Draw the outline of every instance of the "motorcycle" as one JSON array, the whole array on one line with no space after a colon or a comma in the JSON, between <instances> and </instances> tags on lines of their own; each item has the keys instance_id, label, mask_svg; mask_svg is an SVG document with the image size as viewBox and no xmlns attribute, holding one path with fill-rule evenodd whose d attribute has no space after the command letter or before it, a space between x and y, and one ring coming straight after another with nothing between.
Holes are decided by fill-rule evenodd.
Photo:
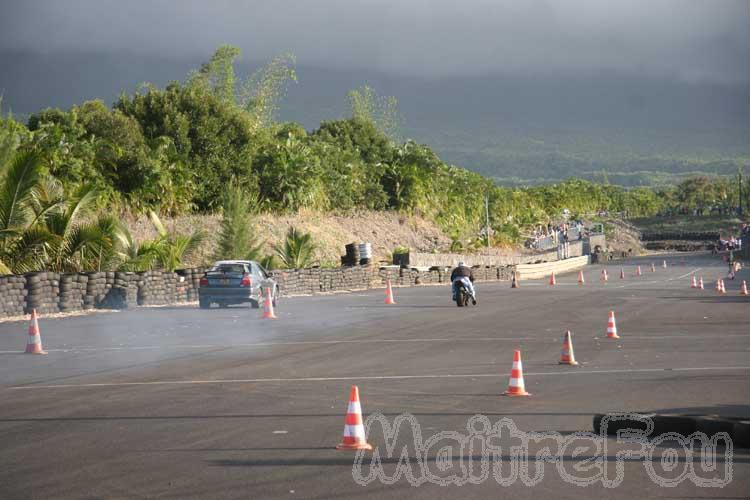
<instances>
[{"instance_id":1,"label":"motorcycle","mask_svg":"<svg viewBox=\"0 0 750 500\"><path fill-rule=\"evenodd\" d=\"M463 307L468 306L471 300L471 295L463 282L459 280L456 284L456 291L454 299L458 307Z\"/></svg>"}]
</instances>

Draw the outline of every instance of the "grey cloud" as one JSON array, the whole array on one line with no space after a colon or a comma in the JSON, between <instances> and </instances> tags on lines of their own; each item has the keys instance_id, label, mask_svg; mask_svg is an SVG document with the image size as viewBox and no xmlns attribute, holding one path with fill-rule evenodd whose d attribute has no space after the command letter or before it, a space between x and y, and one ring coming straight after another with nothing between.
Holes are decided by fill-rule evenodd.
<instances>
[{"instance_id":1,"label":"grey cloud","mask_svg":"<svg viewBox=\"0 0 750 500\"><path fill-rule=\"evenodd\" d=\"M750 1L744 0L460 0L299 0L295 1L183 0L124 1L104 0L26 0L5 6L0 24L0 48L44 52L67 51L127 52L181 58L207 57L218 44L228 43L242 47L246 60L260 60L288 50L296 54L301 64L338 68L366 68L393 73L431 77L493 73L540 74L618 72L701 82L750 82Z\"/></svg>"}]
</instances>

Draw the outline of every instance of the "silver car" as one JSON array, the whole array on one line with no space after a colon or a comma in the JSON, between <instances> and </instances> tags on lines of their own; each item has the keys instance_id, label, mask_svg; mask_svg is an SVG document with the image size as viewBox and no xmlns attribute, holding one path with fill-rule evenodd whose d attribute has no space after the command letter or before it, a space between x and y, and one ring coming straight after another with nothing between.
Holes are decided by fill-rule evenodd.
<instances>
[{"instance_id":1,"label":"silver car","mask_svg":"<svg viewBox=\"0 0 750 500\"><path fill-rule=\"evenodd\" d=\"M233 304L250 303L252 308L258 308L267 295L267 289L271 290L272 301L275 307L279 293L278 285L269 275L267 271L256 261L238 260L216 261L211 269L200 279L199 298L200 308L207 309L213 304L223 307Z\"/></svg>"}]
</instances>

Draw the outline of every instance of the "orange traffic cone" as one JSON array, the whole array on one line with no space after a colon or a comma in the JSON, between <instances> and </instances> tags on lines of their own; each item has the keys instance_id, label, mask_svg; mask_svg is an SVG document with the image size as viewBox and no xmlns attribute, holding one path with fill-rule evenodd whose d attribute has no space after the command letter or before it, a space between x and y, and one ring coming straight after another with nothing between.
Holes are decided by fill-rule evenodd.
<instances>
[{"instance_id":1,"label":"orange traffic cone","mask_svg":"<svg viewBox=\"0 0 750 500\"><path fill-rule=\"evenodd\" d=\"M520 350L514 350L514 357L510 379L508 389L502 394L508 396L530 396L531 394L525 391L525 389L522 371L521 352Z\"/></svg>"},{"instance_id":2,"label":"orange traffic cone","mask_svg":"<svg viewBox=\"0 0 750 500\"><path fill-rule=\"evenodd\" d=\"M565 334L559 364L578 365L578 362L575 360L571 334L571 333L568 329Z\"/></svg>"},{"instance_id":3,"label":"orange traffic cone","mask_svg":"<svg viewBox=\"0 0 750 500\"><path fill-rule=\"evenodd\" d=\"M361 407L359 399L358 387L355 384L351 386L347 412L345 420L345 425L342 442L335 449L344 450L371 450L372 447L366 440L362 417Z\"/></svg>"},{"instance_id":4,"label":"orange traffic cone","mask_svg":"<svg viewBox=\"0 0 750 500\"><path fill-rule=\"evenodd\" d=\"M719 293L721 293L722 284L720 279L717 279L716 285L715 287L715 291Z\"/></svg>"},{"instance_id":5,"label":"orange traffic cone","mask_svg":"<svg viewBox=\"0 0 750 500\"><path fill-rule=\"evenodd\" d=\"M620 279L625 279L625 275L624 270L625 269L621 268L620 277Z\"/></svg>"},{"instance_id":6,"label":"orange traffic cone","mask_svg":"<svg viewBox=\"0 0 750 500\"><path fill-rule=\"evenodd\" d=\"M748 291L746 281L744 280L743 279L740 291L740 295L748 296Z\"/></svg>"},{"instance_id":7,"label":"orange traffic cone","mask_svg":"<svg viewBox=\"0 0 750 500\"><path fill-rule=\"evenodd\" d=\"M698 287L699 289L704 290L704 283L702 277L702 275L699 280Z\"/></svg>"},{"instance_id":8,"label":"orange traffic cone","mask_svg":"<svg viewBox=\"0 0 750 500\"><path fill-rule=\"evenodd\" d=\"M601 281L606 282L608 281L608 276L607 271L606 269L602 269L601 277Z\"/></svg>"},{"instance_id":9,"label":"orange traffic cone","mask_svg":"<svg viewBox=\"0 0 750 500\"><path fill-rule=\"evenodd\" d=\"M691 280L691 288L698 288L697 282L695 276L696 275L692 275Z\"/></svg>"},{"instance_id":10,"label":"orange traffic cone","mask_svg":"<svg viewBox=\"0 0 750 500\"><path fill-rule=\"evenodd\" d=\"M656 272L655 265L654 263L651 263L651 272Z\"/></svg>"},{"instance_id":11,"label":"orange traffic cone","mask_svg":"<svg viewBox=\"0 0 750 500\"><path fill-rule=\"evenodd\" d=\"M274 312L273 300L271 294L271 289L266 287L266 298L264 302L263 315L263 319L278 319Z\"/></svg>"},{"instance_id":12,"label":"orange traffic cone","mask_svg":"<svg viewBox=\"0 0 750 500\"><path fill-rule=\"evenodd\" d=\"M616 324L614 311L610 311L609 314L607 329L607 337L613 339L618 339L620 338L617 333L617 329Z\"/></svg>"},{"instance_id":13,"label":"orange traffic cone","mask_svg":"<svg viewBox=\"0 0 750 500\"><path fill-rule=\"evenodd\" d=\"M663 266L663 268L667 268L667 264L666 260L663 260L662 268Z\"/></svg>"},{"instance_id":14,"label":"orange traffic cone","mask_svg":"<svg viewBox=\"0 0 750 500\"><path fill-rule=\"evenodd\" d=\"M396 304L395 300L394 300L392 288L390 279L389 281L388 279L387 282L385 304L390 305Z\"/></svg>"},{"instance_id":15,"label":"orange traffic cone","mask_svg":"<svg viewBox=\"0 0 750 500\"><path fill-rule=\"evenodd\" d=\"M724 279L720 280L720 292L721 294L725 294L727 293L725 288Z\"/></svg>"},{"instance_id":16,"label":"orange traffic cone","mask_svg":"<svg viewBox=\"0 0 750 500\"><path fill-rule=\"evenodd\" d=\"M556 281L555 276L553 271L550 276L549 285L556 285Z\"/></svg>"},{"instance_id":17,"label":"orange traffic cone","mask_svg":"<svg viewBox=\"0 0 750 500\"><path fill-rule=\"evenodd\" d=\"M579 270L578 281L579 285L583 285L585 282L585 280L583 275L582 270Z\"/></svg>"},{"instance_id":18,"label":"orange traffic cone","mask_svg":"<svg viewBox=\"0 0 750 500\"><path fill-rule=\"evenodd\" d=\"M519 288L519 285L517 280L515 271L512 272L512 277L511 288Z\"/></svg>"},{"instance_id":19,"label":"orange traffic cone","mask_svg":"<svg viewBox=\"0 0 750 500\"><path fill-rule=\"evenodd\" d=\"M28 338L25 353L28 354L38 354L43 355L48 353L43 350L38 322L37 314L35 309L32 309L31 320L28 330Z\"/></svg>"},{"instance_id":20,"label":"orange traffic cone","mask_svg":"<svg viewBox=\"0 0 750 500\"><path fill-rule=\"evenodd\" d=\"M642 276L641 266L637 266L636 275L637 276Z\"/></svg>"}]
</instances>

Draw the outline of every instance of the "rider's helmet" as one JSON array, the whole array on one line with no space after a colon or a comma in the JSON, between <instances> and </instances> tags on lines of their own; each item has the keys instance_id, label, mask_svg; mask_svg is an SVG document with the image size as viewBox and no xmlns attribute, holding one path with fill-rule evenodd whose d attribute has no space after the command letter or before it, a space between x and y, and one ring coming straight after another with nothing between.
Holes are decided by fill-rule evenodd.
<instances>
[{"instance_id":1,"label":"rider's helmet","mask_svg":"<svg viewBox=\"0 0 750 500\"><path fill-rule=\"evenodd\" d=\"M463 261L459 261L457 266L459 267L463 267L465 265Z\"/></svg>"}]
</instances>

